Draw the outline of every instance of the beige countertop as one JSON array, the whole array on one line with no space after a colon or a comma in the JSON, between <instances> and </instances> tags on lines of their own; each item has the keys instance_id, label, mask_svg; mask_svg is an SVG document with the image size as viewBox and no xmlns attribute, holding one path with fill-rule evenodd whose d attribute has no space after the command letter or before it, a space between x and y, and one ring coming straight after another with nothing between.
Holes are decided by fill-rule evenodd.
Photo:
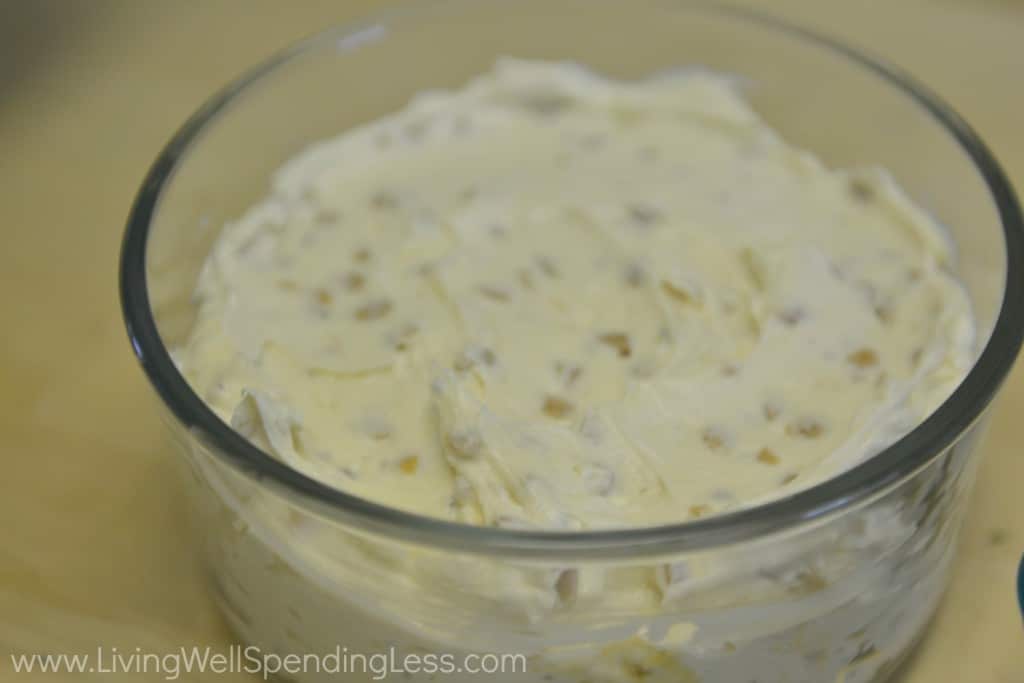
<instances>
[{"instance_id":1,"label":"beige countertop","mask_svg":"<svg viewBox=\"0 0 1024 683\"><path fill-rule=\"evenodd\" d=\"M0 340L0 432L4 462L0 483L0 680L59 680L55 675L13 675L8 652L95 651L97 645L160 652L195 644L222 647L232 641L205 592L184 519L184 505L154 399L130 353L121 322L116 293L116 264L120 238L129 203L150 161L170 134L207 95L251 64L302 35L366 12L377 0L308 0L298 3L251 0L195 2L3 1L0 49L0 230L0 307L5 328ZM907 68L949 100L986 138L1019 188L1024 188L1024 8L1022 0L862 0L857 3L749 0L864 47ZM1024 630L1014 602L1013 576L1024 545L1024 463L1018 448L1024 433L1024 369L1018 366L996 407L952 587L924 643L900 678L906 683L1021 683L1024 679ZM134 680L162 680L161 674L129 676Z\"/></svg>"}]
</instances>

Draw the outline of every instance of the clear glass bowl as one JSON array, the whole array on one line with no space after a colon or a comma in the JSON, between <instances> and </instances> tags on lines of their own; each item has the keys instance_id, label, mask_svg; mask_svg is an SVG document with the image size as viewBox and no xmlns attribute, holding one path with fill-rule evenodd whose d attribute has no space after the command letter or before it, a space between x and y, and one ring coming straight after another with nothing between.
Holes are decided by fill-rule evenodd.
<instances>
[{"instance_id":1,"label":"clear glass bowl","mask_svg":"<svg viewBox=\"0 0 1024 683\"><path fill-rule=\"evenodd\" d=\"M944 588L972 478L985 409L1008 372L1021 341L1024 281L1021 213L1008 183L988 150L954 112L900 72L833 42L766 18L701 4L591 0L451 1L428 3L319 35L258 67L216 96L188 121L155 162L132 209L123 247L120 291L131 342L163 404L187 464L202 546L223 611L242 638L273 653L350 653L441 654L470 669L465 653L522 653L528 660L487 676L491 680L555 681L858 682L885 680L919 637ZM890 169L906 191L950 228L979 324L978 362L961 386L929 419L881 454L834 479L763 506L683 524L645 529L568 533L476 528L429 519L363 500L305 477L257 449L231 430L192 392L167 353L189 332L195 277L220 227L265 193L271 171L309 144L401 107L419 90L460 85L504 56L574 60L613 77L632 78L687 64L739 75L755 108L787 138L835 165L879 164ZM365 660L348 662L352 681L377 677ZM310 665L296 680L329 679ZM456 682L484 676L465 671L444 676ZM436 677L406 671L414 681ZM574 599L558 599L570 584Z\"/></svg>"}]
</instances>

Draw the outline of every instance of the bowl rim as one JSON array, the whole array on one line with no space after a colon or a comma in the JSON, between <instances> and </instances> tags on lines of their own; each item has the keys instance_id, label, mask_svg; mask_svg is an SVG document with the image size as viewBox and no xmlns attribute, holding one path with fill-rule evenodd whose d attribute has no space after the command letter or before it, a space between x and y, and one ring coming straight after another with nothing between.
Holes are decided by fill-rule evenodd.
<instances>
[{"instance_id":1,"label":"bowl rim","mask_svg":"<svg viewBox=\"0 0 1024 683\"><path fill-rule=\"evenodd\" d=\"M709 518L651 527L572 532L501 529L451 522L404 511L344 492L312 478L273 458L230 428L192 390L161 341L149 302L146 272L146 250L149 231L163 188L208 122L264 76L305 53L328 45L355 49L367 31L379 32L383 24L414 17L445 0L419 1L416 6L380 11L364 21L327 29L276 54L242 75L206 101L177 131L150 167L130 209L122 244L119 281L122 310L129 340L152 386L180 424L223 461L314 514L366 532L422 545L480 554L549 560L630 559L716 548L752 540L822 520L881 495L944 453L980 416L1011 369L1024 333L1024 221L1010 182L992 154L971 127L946 103L903 71L833 39L769 15L710 2L672 2L673 9L711 12L789 36L836 53L885 81L918 104L960 145L986 184L1002 223L1006 253L1006 281L1000 310L989 339L971 370L954 392L920 425L875 456L835 477L781 498Z\"/></svg>"}]
</instances>

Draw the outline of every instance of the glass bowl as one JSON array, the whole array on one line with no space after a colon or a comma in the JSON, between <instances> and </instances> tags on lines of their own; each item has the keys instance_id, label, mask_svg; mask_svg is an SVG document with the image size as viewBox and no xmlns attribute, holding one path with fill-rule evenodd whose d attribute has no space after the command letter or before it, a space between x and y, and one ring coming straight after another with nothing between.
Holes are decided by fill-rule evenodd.
<instances>
[{"instance_id":1,"label":"glass bowl","mask_svg":"<svg viewBox=\"0 0 1024 683\"><path fill-rule=\"evenodd\" d=\"M704 4L599 0L441 0L378 16L358 26L329 30L263 63L211 99L178 131L146 176L129 217L121 261L121 296L129 336L181 448L201 545L217 598L239 637L268 653L312 655L286 674L296 680L325 680L341 669L353 680L380 679L379 668L414 679L541 681L861 682L885 680L918 639L943 592L974 472L976 447L988 406L1011 366L1021 341L1024 281L1021 213L1006 178L982 142L952 110L904 74L842 45L765 17ZM698 65L738 76L751 103L785 138L835 166L887 166L910 196L949 228L979 326L978 361L964 381L933 415L885 451L835 478L763 505L705 519L654 528L566 533L471 527L422 517L349 495L292 470L233 432L194 394L168 354L188 333L195 310L191 295L200 268L221 226L265 194L272 171L307 145L402 107L419 90L458 87L503 56L576 61L615 78L635 78L672 67ZM559 597L572 584L572 600Z\"/></svg>"}]
</instances>

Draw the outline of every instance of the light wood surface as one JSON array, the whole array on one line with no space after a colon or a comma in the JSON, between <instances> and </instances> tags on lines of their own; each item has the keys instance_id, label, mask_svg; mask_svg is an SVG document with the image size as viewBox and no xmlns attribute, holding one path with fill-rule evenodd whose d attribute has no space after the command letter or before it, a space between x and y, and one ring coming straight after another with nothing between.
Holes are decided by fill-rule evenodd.
<instances>
[{"instance_id":1,"label":"light wood surface","mask_svg":"<svg viewBox=\"0 0 1024 683\"><path fill-rule=\"evenodd\" d=\"M129 351L116 296L116 264L124 217L146 168L168 136L206 96L250 65L297 38L329 24L355 17L381 3L371 0L136 2L0 1L0 337L0 680L59 680L54 676L13 675L8 652L95 651L97 645L162 652L190 644L221 646L231 642L200 581L172 459L152 394ZM1020 188L1024 181L1024 1L917 0L750 2L846 39L903 66L940 92L981 132ZM1018 367L996 407L952 587L922 647L901 677L905 683L1021 683L1024 679L1024 630L1014 602L1013 575L1024 546L1024 459L1017 444L1024 435L1024 372ZM130 680L162 680L159 674L126 677Z\"/></svg>"}]
</instances>

